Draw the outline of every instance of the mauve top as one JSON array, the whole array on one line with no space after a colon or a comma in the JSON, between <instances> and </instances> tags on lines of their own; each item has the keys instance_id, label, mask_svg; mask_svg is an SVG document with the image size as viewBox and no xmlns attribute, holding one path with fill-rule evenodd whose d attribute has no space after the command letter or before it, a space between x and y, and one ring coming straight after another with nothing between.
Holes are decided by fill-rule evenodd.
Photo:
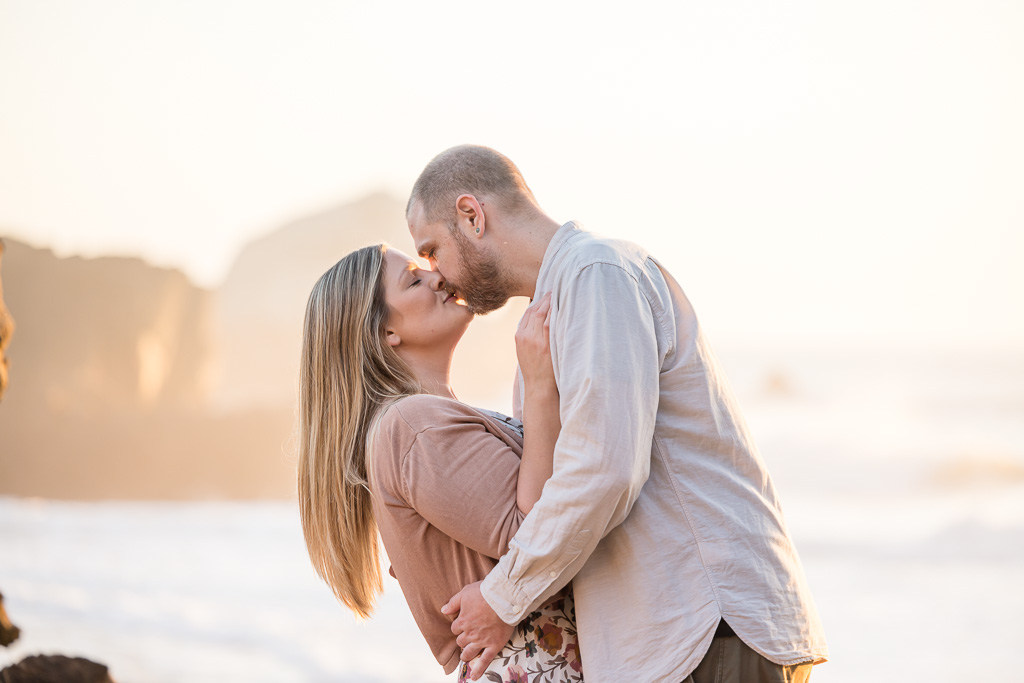
<instances>
[{"instance_id":1,"label":"mauve top","mask_svg":"<svg viewBox=\"0 0 1024 683\"><path fill-rule=\"evenodd\" d=\"M523 439L514 427L495 416L450 399L429 395L417 395L401 399L384 412L369 446L368 471L376 521L394 572L418 626L439 663L450 673L458 666L461 652L451 631L451 621L439 609L467 584L482 580L504 552L524 517L515 500Z\"/></svg>"}]
</instances>

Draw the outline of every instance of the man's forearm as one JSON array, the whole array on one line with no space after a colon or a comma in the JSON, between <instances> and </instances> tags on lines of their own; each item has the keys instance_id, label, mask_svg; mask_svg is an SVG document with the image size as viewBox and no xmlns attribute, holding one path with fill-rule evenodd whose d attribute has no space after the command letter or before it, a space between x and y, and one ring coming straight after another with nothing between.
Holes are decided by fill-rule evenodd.
<instances>
[{"instance_id":1,"label":"man's forearm","mask_svg":"<svg viewBox=\"0 0 1024 683\"><path fill-rule=\"evenodd\" d=\"M566 584L591 554L599 541L628 515L648 475L658 403L658 385L661 360L651 308L633 279L615 265L597 264L576 275L552 323L552 358L558 361L557 370L561 424L551 478L543 486L543 494L519 528L506 553L480 587L485 600L507 624L521 618L524 611ZM629 330L626 336L612 334L612 330Z\"/></svg>"}]
</instances>

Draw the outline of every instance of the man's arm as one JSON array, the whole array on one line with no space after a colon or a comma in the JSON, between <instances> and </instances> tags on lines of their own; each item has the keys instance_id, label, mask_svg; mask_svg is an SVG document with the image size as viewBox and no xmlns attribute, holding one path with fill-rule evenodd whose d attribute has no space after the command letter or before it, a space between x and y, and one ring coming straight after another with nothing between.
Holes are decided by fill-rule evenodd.
<instances>
[{"instance_id":1,"label":"man's arm","mask_svg":"<svg viewBox=\"0 0 1024 683\"><path fill-rule=\"evenodd\" d=\"M532 607L567 583L591 554L600 539L625 519L648 476L658 397L659 355L654 314L637 281L621 267L596 263L585 268L555 294L558 305L552 321L552 344L558 381L562 428L557 444L552 475L538 501L510 543L509 550L481 584L470 586L447 606L449 614L462 609L452 628L464 646L464 660L496 647L487 641L488 634L500 634L496 620L512 625L524 617Z\"/></svg>"}]
</instances>

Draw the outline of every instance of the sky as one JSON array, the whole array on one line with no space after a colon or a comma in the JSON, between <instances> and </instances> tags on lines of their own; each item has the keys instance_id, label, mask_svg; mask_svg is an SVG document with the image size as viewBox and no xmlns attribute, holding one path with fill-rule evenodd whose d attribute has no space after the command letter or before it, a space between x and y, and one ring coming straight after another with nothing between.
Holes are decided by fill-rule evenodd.
<instances>
[{"instance_id":1,"label":"sky","mask_svg":"<svg viewBox=\"0 0 1024 683\"><path fill-rule=\"evenodd\" d=\"M720 2L421 2L97 1L0 0L0 234L73 255L127 254L182 269L199 285L216 287L243 243L289 221L383 188L402 200L426 161L450 145L472 142L496 147L517 162L545 210L558 220L578 219L589 229L642 243L674 272L712 332L731 343L1024 349L1024 13L1024 3L1008 1Z\"/></svg>"}]
</instances>

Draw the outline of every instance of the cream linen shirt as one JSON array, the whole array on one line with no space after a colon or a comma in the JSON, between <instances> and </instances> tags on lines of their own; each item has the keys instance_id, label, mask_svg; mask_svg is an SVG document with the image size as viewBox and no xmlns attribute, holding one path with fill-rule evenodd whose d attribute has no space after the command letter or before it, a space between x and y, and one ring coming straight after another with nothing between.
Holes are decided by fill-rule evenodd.
<instances>
[{"instance_id":1,"label":"cream linen shirt","mask_svg":"<svg viewBox=\"0 0 1024 683\"><path fill-rule=\"evenodd\" d=\"M573 580L584 674L588 683L681 681L698 665L708 649L720 618L724 618L746 644L776 664L824 661L828 655L820 622L771 480L681 287L643 249L631 243L600 238L569 222L558 230L545 252L535 295L552 292L551 351L559 393L562 428L555 450L553 472L538 501L481 587L485 599L504 621L514 624L567 582ZM521 386L516 386L515 410L521 416Z\"/></svg>"}]
</instances>

